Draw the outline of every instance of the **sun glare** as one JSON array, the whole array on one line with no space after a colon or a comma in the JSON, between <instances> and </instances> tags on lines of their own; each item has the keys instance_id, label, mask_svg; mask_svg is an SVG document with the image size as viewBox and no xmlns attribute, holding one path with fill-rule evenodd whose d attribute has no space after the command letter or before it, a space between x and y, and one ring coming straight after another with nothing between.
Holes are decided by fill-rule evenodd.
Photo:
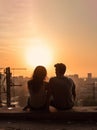
<instances>
[{"instance_id":1,"label":"sun glare","mask_svg":"<svg viewBox=\"0 0 97 130\"><path fill-rule=\"evenodd\" d=\"M27 64L31 67L32 66L36 67L34 66L40 65L49 66L47 65L51 64L52 60L52 56L51 51L49 47L42 44L43 45L37 44L33 45L32 45L26 48L26 58Z\"/></svg>"}]
</instances>

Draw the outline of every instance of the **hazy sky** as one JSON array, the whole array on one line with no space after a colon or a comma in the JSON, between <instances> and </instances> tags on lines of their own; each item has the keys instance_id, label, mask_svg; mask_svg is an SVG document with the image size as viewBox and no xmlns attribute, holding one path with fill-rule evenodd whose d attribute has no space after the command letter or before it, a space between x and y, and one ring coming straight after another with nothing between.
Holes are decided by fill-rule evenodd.
<instances>
[{"instance_id":1,"label":"hazy sky","mask_svg":"<svg viewBox=\"0 0 97 130\"><path fill-rule=\"evenodd\" d=\"M93 74L93 76L97 76L97 20L97 0L0 0L0 57L0 66L3 67L9 66L14 67L28 67L26 58L25 54L27 53L27 48L33 49L36 44L38 44L41 46L49 48L52 59L49 65L48 73L51 73L52 69L54 71L53 65L58 62L62 62L66 64L67 66L67 74L73 74L77 73L81 76L86 76L88 72L94 73ZM41 59L43 58L38 56L37 60L43 60ZM49 59L48 56L47 59Z\"/></svg>"}]
</instances>

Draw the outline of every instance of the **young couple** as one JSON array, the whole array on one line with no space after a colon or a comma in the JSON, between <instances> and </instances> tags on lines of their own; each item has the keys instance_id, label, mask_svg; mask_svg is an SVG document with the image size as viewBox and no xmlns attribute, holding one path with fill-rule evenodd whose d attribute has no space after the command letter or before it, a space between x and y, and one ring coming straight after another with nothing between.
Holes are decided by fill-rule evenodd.
<instances>
[{"instance_id":1,"label":"young couple","mask_svg":"<svg viewBox=\"0 0 97 130\"><path fill-rule=\"evenodd\" d=\"M58 110L64 110L71 109L74 105L75 97L76 99L75 85L72 79L69 78L65 76L64 75L66 71L66 67L65 64L61 63L58 63L54 65L55 69L56 76L51 78L50 79L48 83L45 80L45 79L47 75L47 71L45 67L43 66L37 66L34 71L33 74L32 79L28 81L29 98L28 99L27 106L22 110L30 110L28 111L38 110L49 111L49 106L53 106L54 107Z\"/></svg>"}]
</instances>

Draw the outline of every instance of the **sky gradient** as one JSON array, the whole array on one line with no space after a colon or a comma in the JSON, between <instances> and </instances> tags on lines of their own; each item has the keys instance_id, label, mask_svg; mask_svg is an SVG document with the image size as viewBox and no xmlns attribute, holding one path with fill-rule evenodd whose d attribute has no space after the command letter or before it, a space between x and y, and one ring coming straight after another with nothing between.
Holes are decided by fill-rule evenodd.
<instances>
[{"instance_id":1,"label":"sky gradient","mask_svg":"<svg viewBox=\"0 0 97 130\"><path fill-rule=\"evenodd\" d=\"M47 67L49 76L54 74L54 69L53 65L56 63L61 62L65 63L67 66L67 74L79 74L79 76L86 76L88 72L94 73L93 74L93 76L97 76L97 1L95 0L39 0L0 0L0 57L0 66L3 67L9 66L12 67L24 67L29 68L26 58L26 52L29 47L33 49L33 45L34 47L37 43L38 44L42 46L46 46L50 50L52 59L48 66Z\"/></svg>"}]
</instances>

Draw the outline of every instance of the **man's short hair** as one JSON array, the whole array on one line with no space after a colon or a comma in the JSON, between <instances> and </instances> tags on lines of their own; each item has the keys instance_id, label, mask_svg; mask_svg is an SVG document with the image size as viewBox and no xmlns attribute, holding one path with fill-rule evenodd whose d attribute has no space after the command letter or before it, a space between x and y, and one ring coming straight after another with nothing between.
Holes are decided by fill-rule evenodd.
<instances>
[{"instance_id":1,"label":"man's short hair","mask_svg":"<svg viewBox=\"0 0 97 130\"><path fill-rule=\"evenodd\" d=\"M66 65L62 63L58 63L53 66L57 69L56 70L61 74L64 74L66 70Z\"/></svg>"}]
</instances>

